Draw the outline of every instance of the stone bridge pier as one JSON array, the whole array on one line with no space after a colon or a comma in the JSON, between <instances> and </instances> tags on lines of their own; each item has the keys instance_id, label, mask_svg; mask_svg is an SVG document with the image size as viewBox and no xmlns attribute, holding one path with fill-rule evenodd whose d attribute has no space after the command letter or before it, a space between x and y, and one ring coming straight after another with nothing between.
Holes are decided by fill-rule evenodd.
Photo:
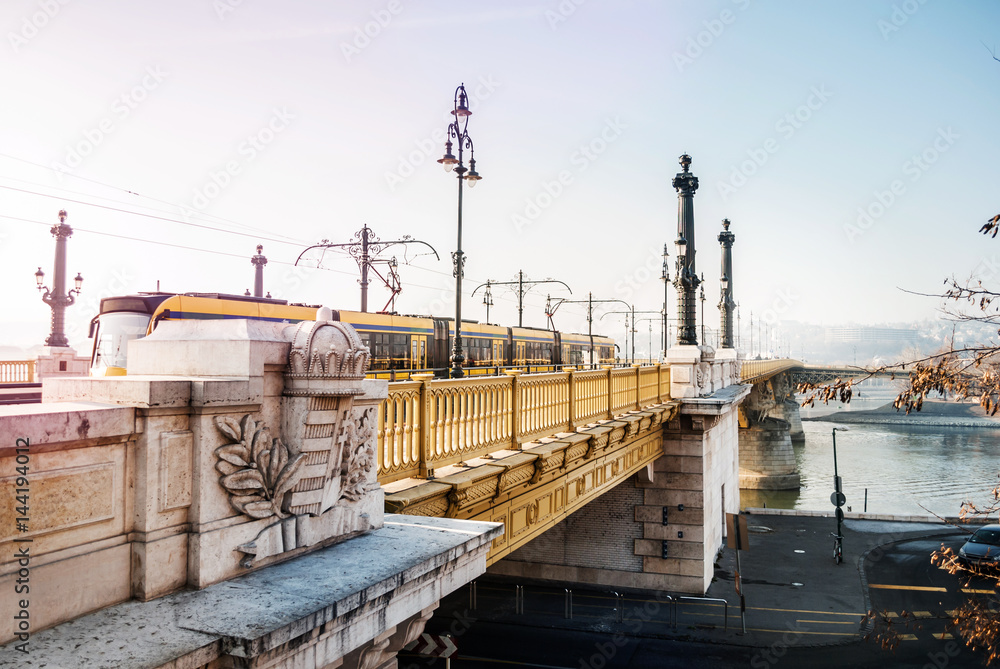
<instances>
[{"instance_id":1,"label":"stone bridge pier","mask_svg":"<svg viewBox=\"0 0 1000 669\"><path fill-rule=\"evenodd\" d=\"M707 591L714 573L714 559L725 538L725 514L739 511L739 492L737 435L738 427L737 408L750 391L750 386L740 384L739 364L735 350L693 346L677 346L669 350L672 409L656 435L658 456L635 475L601 495L543 534L489 567L489 573L525 578L585 583L623 589L661 590L702 595Z\"/></svg>"},{"instance_id":2,"label":"stone bridge pier","mask_svg":"<svg viewBox=\"0 0 1000 669\"><path fill-rule=\"evenodd\" d=\"M782 373L756 383L740 410L739 451L740 489L779 490L798 489L801 485L792 443L804 443L804 434L798 405L793 398L794 390L787 373Z\"/></svg>"}]
</instances>

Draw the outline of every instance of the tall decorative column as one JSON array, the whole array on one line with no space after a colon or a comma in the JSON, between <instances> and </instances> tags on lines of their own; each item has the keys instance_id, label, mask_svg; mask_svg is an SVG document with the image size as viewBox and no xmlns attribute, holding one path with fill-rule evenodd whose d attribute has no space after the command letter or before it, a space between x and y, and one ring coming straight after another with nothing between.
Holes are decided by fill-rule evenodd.
<instances>
[{"instance_id":1,"label":"tall decorative column","mask_svg":"<svg viewBox=\"0 0 1000 669\"><path fill-rule=\"evenodd\" d=\"M262 245L257 245L257 254L251 258L251 262L255 269L254 290L253 297L264 297L263 280L263 269L267 262L267 258L262 253Z\"/></svg>"},{"instance_id":2,"label":"tall decorative column","mask_svg":"<svg viewBox=\"0 0 1000 669\"><path fill-rule=\"evenodd\" d=\"M40 267L35 274L38 290L43 291L42 300L51 307L51 327L49 336L45 340L46 345L52 347L69 347L68 340L64 332L65 314L66 307L73 305L75 301L74 293L79 293L83 279L79 273L75 279L75 289L66 292L66 242L73 232L72 228L64 222L68 214L64 209L58 213L60 222L49 230L56 239L56 246L54 264L54 281L52 290L43 285L44 275Z\"/></svg>"},{"instance_id":3,"label":"tall decorative column","mask_svg":"<svg viewBox=\"0 0 1000 669\"><path fill-rule=\"evenodd\" d=\"M674 284L677 290L678 312L677 345L698 345L697 330L697 289L701 283L695 270L695 239L693 197L699 185L699 179L689 172L689 167L692 161L690 155L684 154L679 159L682 170L672 181L672 185L678 192L678 228L676 269Z\"/></svg>"},{"instance_id":4,"label":"tall decorative column","mask_svg":"<svg viewBox=\"0 0 1000 669\"><path fill-rule=\"evenodd\" d=\"M719 306L721 317L720 329L721 333L720 349L734 348L733 327L733 311L735 304L733 297L732 255L732 247L735 240L735 235L729 231L730 223L729 219L723 219L722 224L724 229L717 238L721 245L721 298Z\"/></svg>"}]
</instances>

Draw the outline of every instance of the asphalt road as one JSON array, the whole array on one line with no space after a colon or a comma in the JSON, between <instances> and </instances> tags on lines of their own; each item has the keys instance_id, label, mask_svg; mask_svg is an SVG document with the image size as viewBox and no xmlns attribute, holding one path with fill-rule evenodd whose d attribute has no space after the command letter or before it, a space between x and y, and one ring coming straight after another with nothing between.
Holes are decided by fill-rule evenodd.
<instances>
[{"instance_id":1,"label":"asphalt road","mask_svg":"<svg viewBox=\"0 0 1000 669\"><path fill-rule=\"evenodd\" d=\"M519 611L512 582L483 577L478 584L476 606L472 609L468 587L447 596L426 631L453 635L460 650L450 663L455 669L513 667L548 669L634 669L650 667L796 667L947 668L983 666L982 659L948 631L948 614L969 597L984 596L990 585L984 581L965 583L930 564L929 555L943 543L957 550L965 538L939 527L933 537L930 532L900 530L900 523L877 525L856 524L851 537L852 560L838 566L828 565L828 519L798 518L768 522L776 529L771 538L761 538L753 576L744 585L755 596L747 610L747 635L739 633L739 608L731 603L727 621L718 602L683 602L675 608L655 594L629 593L618 599L613 593L563 583L572 590L572 618L567 618L567 596L563 585L537 583L524 585L523 612ZM866 601L860 595L866 591L871 607L887 612L897 638L892 652L862 638L860 623ZM445 667L445 662L404 653L399 655L400 668ZM714 588L733 587L726 584L724 559ZM811 553L822 554L824 560L793 562ZM775 559L785 552L793 554L789 559ZM810 594L808 583L820 581Z\"/></svg>"}]
</instances>

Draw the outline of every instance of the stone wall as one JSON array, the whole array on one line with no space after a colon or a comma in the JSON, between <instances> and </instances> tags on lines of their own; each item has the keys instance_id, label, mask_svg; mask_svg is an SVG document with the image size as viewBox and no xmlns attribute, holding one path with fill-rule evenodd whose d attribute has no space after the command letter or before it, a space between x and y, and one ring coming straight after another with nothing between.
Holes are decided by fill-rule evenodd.
<instances>
[{"instance_id":1,"label":"stone wall","mask_svg":"<svg viewBox=\"0 0 1000 669\"><path fill-rule=\"evenodd\" d=\"M773 418L767 418L760 422L739 430L739 487L747 489L773 490L796 489L800 487L800 476L797 470L797 464L789 432L789 423Z\"/></svg>"}]
</instances>

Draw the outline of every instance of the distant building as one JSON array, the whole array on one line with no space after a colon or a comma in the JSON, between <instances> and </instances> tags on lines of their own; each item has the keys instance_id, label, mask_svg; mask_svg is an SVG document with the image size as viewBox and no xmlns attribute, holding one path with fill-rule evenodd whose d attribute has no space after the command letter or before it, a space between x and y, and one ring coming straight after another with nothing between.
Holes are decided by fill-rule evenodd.
<instances>
[{"instance_id":1,"label":"distant building","mask_svg":"<svg viewBox=\"0 0 1000 669\"><path fill-rule=\"evenodd\" d=\"M894 342L901 343L916 343L919 331L912 329L861 326L859 327L833 327L825 328L825 343L842 343L865 342L888 343Z\"/></svg>"}]
</instances>

